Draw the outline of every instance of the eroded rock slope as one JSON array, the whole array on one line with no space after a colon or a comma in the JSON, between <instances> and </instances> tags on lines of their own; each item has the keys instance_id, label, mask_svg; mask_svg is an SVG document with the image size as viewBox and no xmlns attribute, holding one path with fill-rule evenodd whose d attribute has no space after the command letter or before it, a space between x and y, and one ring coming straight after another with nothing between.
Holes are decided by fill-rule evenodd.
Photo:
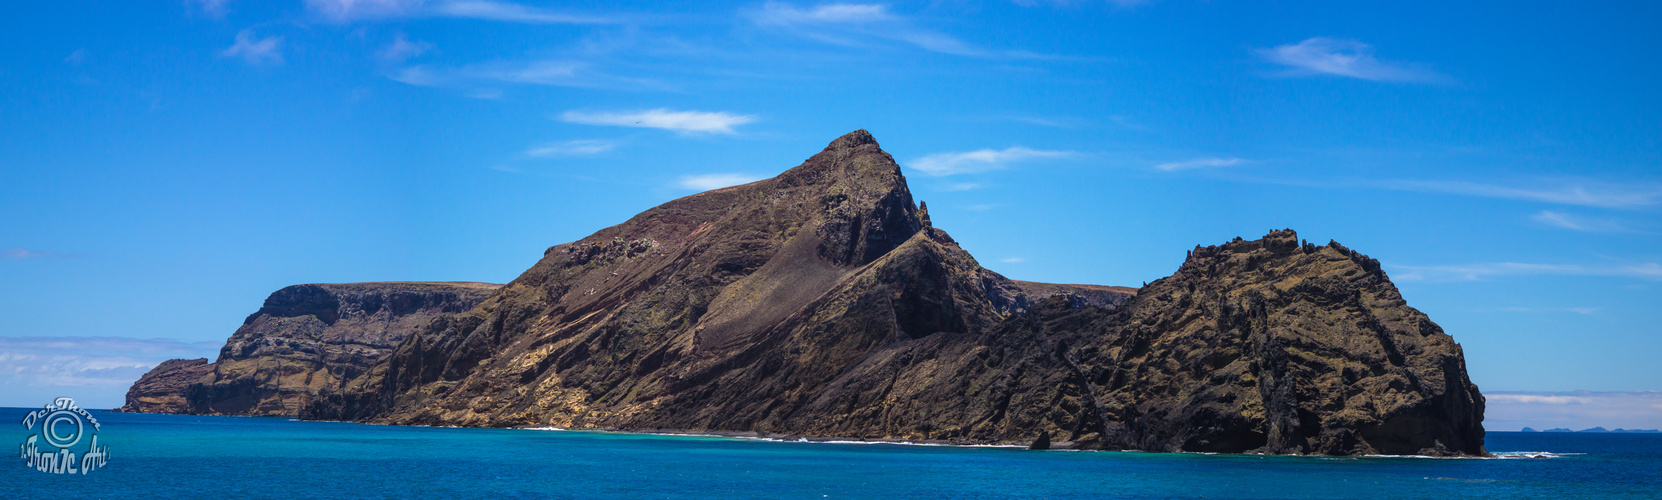
<instances>
[{"instance_id":1,"label":"eroded rock slope","mask_svg":"<svg viewBox=\"0 0 1662 500\"><path fill-rule=\"evenodd\" d=\"M538 263L471 310L434 317L361 375L331 389L304 407L308 418L411 424L754 432L760 434L1027 444L1076 448L1344 454L1381 453L1482 454L1482 397L1466 378L1460 347L1424 315L1407 306L1375 261L1338 245L1301 245L1291 231L1272 232L1263 239L1195 249L1178 273L1140 289L1018 282L982 268L914 202L899 168L867 132L856 130L779 177L677 199L576 242L550 247Z\"/></svg>"}]
</instances>

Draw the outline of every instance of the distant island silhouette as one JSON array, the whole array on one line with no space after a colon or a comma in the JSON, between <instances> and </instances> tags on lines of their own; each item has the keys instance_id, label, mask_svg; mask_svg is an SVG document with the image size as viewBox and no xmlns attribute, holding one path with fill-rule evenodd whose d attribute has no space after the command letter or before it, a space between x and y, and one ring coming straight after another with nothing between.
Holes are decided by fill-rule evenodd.
<instances>
[{"instance_id":1,"label":"distant island silhouette","mask_svg":"<svg viewBox=\"0 0 1662 500\"><path fill-rule=\"evenodd\" d=\"M1519 432L1557 432L1568 433L1572 432L1585 433L1662 433L1662 430L1654 429L1624 429L1620 428L1614 429L1607 429L1603 427L1596 427L1585 429L1578 431L1566 428L1554 428L1541 431L1528 427L1524 427Z\"/></svg>"}]
</instances>

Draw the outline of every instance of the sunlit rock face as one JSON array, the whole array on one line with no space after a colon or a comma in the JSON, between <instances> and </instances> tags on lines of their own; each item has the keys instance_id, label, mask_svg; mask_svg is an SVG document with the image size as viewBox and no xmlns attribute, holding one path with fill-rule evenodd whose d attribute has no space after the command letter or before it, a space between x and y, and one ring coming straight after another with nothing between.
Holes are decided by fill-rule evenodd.
<instances>
[{"instance_id":1,"label":"sunlit rock face","mask_svg":"<svg viewBox=\"0 0 1662 500\"><path fill-rule=\"evenodd\" d=\"M322 391L331 390L368 369L415 330L440 315L467 311L485 299L498 285L475 283L390 282L386 283L313 284L288 286L268 296L260 310L250 315L225 344L214 363L203 360L170 360L151 370L130 389L123 411L139 412L238 415L295 415Z\"/></svg>"},{"instance_id":2,"label":"sunlit rock face","mask_svg":"<svg viewBox=\"0 0 1662 500\"><path fill-rule=\"evenodd\" d=\"M1483 454L1482 397L1467 378L1460 347L1424 315L1407 306L1376 261L1336 244L1304 245L1291 230L1273 231L1261 239L1193 249L1176 273L1139 289L1013 281L983 268L914 201L900 168L866 131L855 131L777 177L676 199L575 242L555 246L519 277L463 311L446 306L405 335L360 372L298 365L308 354L297 335L233 337L212 376L191 386L193 391L215 389L213 412L295 410L285 396L237 398L248 387L305 387L304 417L399 424L741 432L762 435L1017 444L1039 448L1118 449L1295 454ZM302 290L270 324L328 324L332 303ZM1080 254L1080 262L1112 256ZM231 371L226 352L241 360Z\"/></svg>"}]
</instances>

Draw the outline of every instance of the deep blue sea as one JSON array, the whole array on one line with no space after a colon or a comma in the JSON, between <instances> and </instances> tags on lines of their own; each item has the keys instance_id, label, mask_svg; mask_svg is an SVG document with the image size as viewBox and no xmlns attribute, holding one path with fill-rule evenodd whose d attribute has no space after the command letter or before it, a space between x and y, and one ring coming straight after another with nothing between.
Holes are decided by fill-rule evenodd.
<instances>
[{"instance_id":1,"label":"deep blue sea","mask_svg":"<svg viewBox=\"0 0 1662 500\"><path fill-rule=\"evenodd\" d=\"M8 466L0 467L0 498L571 498L1322 498L1662 498L1662 435L1490 432L1487 444L1491 452L1549 452L1554 458L1469 459L1276 457L1118 452L1079 452L886 444L830 444L572 431L397 427L265 418L123 414L93 411L102 428L96 434L110 456L104 466L84 475L52 475L28 468L16 450ZM31 432L19 423L29 408L3 408L0 417L0 437L19 447Z\"/></svg>"}]
</instances>

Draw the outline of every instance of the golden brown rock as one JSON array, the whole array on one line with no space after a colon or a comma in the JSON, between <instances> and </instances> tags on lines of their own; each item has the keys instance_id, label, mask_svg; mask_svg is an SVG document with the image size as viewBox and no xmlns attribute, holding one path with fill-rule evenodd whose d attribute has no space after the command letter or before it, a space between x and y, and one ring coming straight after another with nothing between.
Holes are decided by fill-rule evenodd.
<instances>
[{"instance_id":1,"label":"golden brown rock","mask_svg":"<svg viewBox=\"0 0 1662 500\"><path fill-rule=\"evenodd\" d=\"M138 412L240 415L294 415L319 392L361 373L420 326L443 314L467 311L482 300L499 285L475 283L388 282L384 283L309 284L286 287L269 296L260 310L248 316L243 325L230 337L214 363L170 359L152 370L131 387L124 410Z\"/></svg>"},{"instance_id":2,"label":"golden brown rock","mask_svg":"<svg viewBox=\"0 0 1662 500\"><path fill-rule=\"evenodd\" d=\"M185 392L189 385L212 371L213 366L205 357L195 359L174 359L166 361L153 368L132 385L126 395L124 406L111 411L138 413L188 413L190 407L185 398Z\"/></svg>"}]
</instances>

